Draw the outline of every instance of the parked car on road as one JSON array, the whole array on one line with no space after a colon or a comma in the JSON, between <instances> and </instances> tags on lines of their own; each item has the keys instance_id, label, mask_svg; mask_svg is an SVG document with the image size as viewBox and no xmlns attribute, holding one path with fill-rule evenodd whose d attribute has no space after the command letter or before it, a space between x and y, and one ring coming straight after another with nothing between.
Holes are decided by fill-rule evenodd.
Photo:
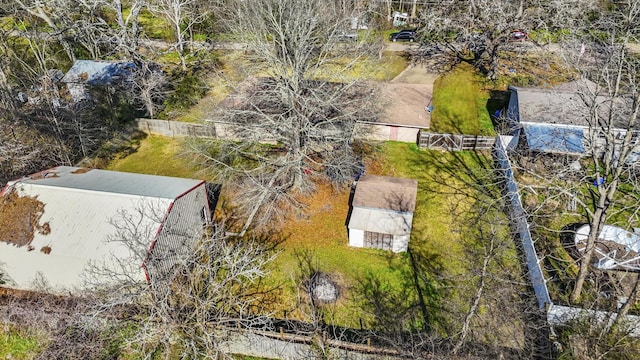
<instances>
[{"instance_id":1,"label":"parked car on road","mask_svg":"<svg viewBox=\"0 0 640 360\"><path fill-rule=\"evenodd\" d=\"M416 32L412 30L401 30L401 31L390 34L389 39L389 40L393 42L400 41L405 41L414 42L416 39Z\"/></svg>"}]
</instances>

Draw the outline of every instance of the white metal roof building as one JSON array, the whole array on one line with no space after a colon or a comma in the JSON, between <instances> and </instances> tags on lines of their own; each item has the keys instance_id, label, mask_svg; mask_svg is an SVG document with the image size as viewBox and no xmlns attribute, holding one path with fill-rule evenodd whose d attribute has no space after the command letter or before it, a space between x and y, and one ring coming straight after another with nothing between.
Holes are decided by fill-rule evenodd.
<instances>
[{"instance_id":1,"label":"white metal roof building","mask_svg":"<svg viewBox=\"0 0 640 360\"><path fill-rule=\"evenodd\" d=\"M119 61L76 60L73 65L60 81L66 83L69 91L74 101L84 100L89 98L85 85L93 86L100 85L109 85L119 81L127 80L133 76L136 66L133 62Z\"/></svg>"},{"instance_id":2,"label":"white metal roof building","mask_svg":"<svg viewBox=\"0 0 640 360\"><path fill-rule=\"evenodd\" d=\"M358 180L351 204L352 208L348 224L349 234L349 246L375 248L397 252L407 251L412 226L413 214L415 210L418 180L384 176L364 175Z\"/></svg>"},{"instance_id":3,"label":"white metal roof building","mask_svg":"<svg viewBox=\"0 0 640 360\"><path fill-rule=\"evenodd\" d=\"M621 141L628 128L628 117L631 107L627 100L620 98L615 100L614 111L610 113L611 108L610 99L604 95L593 95L600 91L595 83L585 80L568 82L552 88L542 88L508 87L511 93L507 110L505 115L509 122L516 143L522 136L527 149L535 152L568 154L582 156L587 154L590 149L602 147L608 136L611 136L611 141ZM605 123L611 117L613 128L594 123L593 114L594 110ZM636 142L640 135L634 130L634 138ZM632 159L638 159L637 154Z\"/></svg>"},{"instance_id":4,"label":"white metal roof building","mask_svg":"<svg viewBox=\"0 0 640 360\"><path fill-rule=\"evenodd\" d=\"M32 289L44 284L51 292L74 290L93 283L125 278L136 281L152 280L165 274L178 261L191 252L195 243L201 236L203 223L210 219L205 182L197 180L90 169L61 166L25 177L7 184L0 194L4 196L14 192L20 197L33 197L45 207L37 224L45 225L46 231L32 230L33 238L22 242L12 238L10 229L0 229L0 263L9 278L11 288ZM26 220L15 218L16 222Z\"/></svg>"}]
</instances>

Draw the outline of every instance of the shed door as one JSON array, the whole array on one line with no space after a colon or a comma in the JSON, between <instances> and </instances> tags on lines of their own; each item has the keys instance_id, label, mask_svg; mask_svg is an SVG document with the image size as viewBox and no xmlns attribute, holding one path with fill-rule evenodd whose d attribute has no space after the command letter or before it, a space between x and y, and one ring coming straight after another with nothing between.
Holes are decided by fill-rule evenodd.
<instances>
[{"instance_id":1,"label":"shed door","mask_svg":"<svg viewBox=\"0 0 640 360\"><path fill-rule=\"evenodd\" d=\"M386 250L392 250L393 235L387 234L374 232L366 231L364 233L364 248L372 248Z\"/></svg>"}]
</instances>

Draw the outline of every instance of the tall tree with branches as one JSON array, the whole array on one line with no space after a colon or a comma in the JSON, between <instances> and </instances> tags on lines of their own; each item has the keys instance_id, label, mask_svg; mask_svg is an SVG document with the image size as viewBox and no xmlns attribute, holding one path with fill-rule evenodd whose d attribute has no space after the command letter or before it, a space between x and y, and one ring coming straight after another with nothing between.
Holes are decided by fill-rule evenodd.
<instances>
[{"instance_id":1,"label":"tall tree with branches","mask_svg":"<svg viewBox=\"0 0 640 360\"><path fill-rule=\"evenodd\" d=\"M540 29L551 32L566 28L572 28L573 22L584 17L593 10L594 2L577 0L566 1L510 0L472 0L468 1L455 1L429 2L424 6L420 18L421 27L419 31L423 43L422 48L428 54L438 53L445 56L443 60L450 63L468 62L492 79L497 78L500 59L500 52L504 51L511 42L525 39L514 37L516 31L526 32Z\"/></svg>"},{"instance_id":2,"label":"tall tree with branches","mask_svg":"<svg viewBox=\"0 0 640 360\"><path fill-rule=\"evenodd\" d=\"M221 14L222 22L246 47L251 77L235 90L237 94L224 101L214 120L226 124L233 137L243 142L222 141L212 147L208 144L198 152L200 158L217 169L217 174L224 177L237 176L244 187L244 204L248 206L249 217L242 230L246 230L259 213L261 220L272 219L296 202L296 195L313 189L315 180L322 178L338 183L352 180L361 170L358 152L354 147L354 141L364 129L356 124L359 120L376 121L379 110L376 88L372 84L355 80L350 75L357 63L367 58L368 52L377 54L378 44L360 42L342 43L342 34L348 30L353 14L347 14L333 2L290 0L262 0L249 2L239 1L226 2Z\"/></svg>"},{"instance_id":3,"label":"tall tree with branches","mask_svg":"<svg viewBox=\"0 0 640 360\"><path fill-rule=\"evenodd\" d=\"M175 49L179 55L182 68L186 70L186 50L187 36L192 33L194 26L206 19L210 11L210 5L197 0L151 0L148 6L150 10L164 18L170 23L174 37Z\"/></svg>"},{"instance_id":4,"label":"tall tree with branches","mask_svg":"<svg viewBox=\"0 0 640 360\"><path fill-rule=\"evenodd\" d=\"M626 184L637 184L637 161L634 157L638 152L638 132L640 128L640 79L638 75L640 68L640 60L628 52L627 44L640 36L640 0L617 1L612 10L595 23L599 35L590 39L581 46L576 58L581 60L577 65L583 78L593 81L591 86L584 86L580 89L581 101L588 110L589 136L589 159L592 166L595 190L590 191L591 201L583 206L589 216L590 228L585 250L580 262L580 267L570 299L576 302L580 297L591 265L597 239L610 214L611 209L624 205L620 198L620 188Z\"/></svg>"}]
</instances>

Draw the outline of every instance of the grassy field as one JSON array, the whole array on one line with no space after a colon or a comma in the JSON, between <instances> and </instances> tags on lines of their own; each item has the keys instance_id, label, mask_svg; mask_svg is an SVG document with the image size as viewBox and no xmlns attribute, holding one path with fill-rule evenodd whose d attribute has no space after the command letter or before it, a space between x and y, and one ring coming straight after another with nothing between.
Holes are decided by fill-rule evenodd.
<instances>
[{"instance_id":1,"label":"grassy field","mask_svg":"<svg viewBox=\"0 0 640 360\"><path fill-rule=\"evenodd\" d=\"M9 327L5 327L0 333L0 359L33 359L45 346L46 342L42 337L23 331L17 330Z\"/></svg>"},{"instance_id":2,"label":"grassy field","mask_svg":"<svg viewBox=\"0 0 640 360\"><path fill-rule=\"evenodd\" d=\"M196 173L197 169L193 168L188 160L182 155L184 151L182 140L159 136L149 136L138 143L127 156L122 157L118 157L109 164L105 169L117 171L138 173L178 177L197 177Z\"/></svg>"},{"instance_id":3,"label":"grassy field","mask_svg":"<svg viewBox=\"0 0 640 360\"><path fill-rule=\"evenodd\" d=\"M462 63L451 71L437 78L434 84L434 90L432 102L434 109L431 115L431 129L436 132L476 135L493 135L494 131L490 116L486 108L489 97L489 92L484 86L484 79L470 64Z\"/></svg>"},{"instance_id":4,"label":"grassy field","mask_svg":"<svg viewBox=\"0 0 640 360\"><path fill-rule=\"evenodd\" d=\"M289 235L283 246L283 252L274 265L273 277L288 285L290 291L296 290L291 280L298 270L295 253L303 249L312 253L319 271L332 275L338 282L342 291L342 299L332 311L333 320L344 326L358 327L361 319L365 325L371 320L370 314L364 313L361 304L363 300L357 286L366 278L374 277L390 291L398 291L412 281L406 277L412 273L410 259L407 253L395 254L377 250L349 247L346 226L349 192L347 188L339 191L325 185L308 200L307 209L286 224L284 232ZM368 161L367 173L372 174L412 178L419 180L419 187L410 246L412 253L425 255L442 266L439 274L429 274L437 276L445 273L454 276L463 273L465 259L464 250L458 234L452 231L450 225L453 220L447 209L460 199L434 191L440 186L431 181L438 170L426 168L434 156L442 157L447 155L418 149L412 144L389 142L383 146L379 159ZM292 292L289 297L284 296L284 306L294 307L297 299ZM447 262L441 262L445 257Z\"/></svg>"},{"instance_id":5,"label":"grassy field","mask_svg":"<svg viewBox=\"0 0 640 360\"><path fill-rule=\"evenodd\" d=\"M282 244L282 252L273 265L270 282L282 286L283 290L280 309L276 309L276 316L284 316L286 310L289 317L304 318L304 314L296 310L298 298L295 280L300 272L297 255L305 251L313 260L318 270L330 274L340 286L342 296L331 313L331 317L341 325L358 327L361 320L367 324L370 315L364 313L360 304L363 299L354 289L363 279L374 277L390 290L398 290L408 282L407 274L411 273L411 261L406 253L395 254L378 250L353 248L348 246L346 223L348 210L349 188L338 189L321 183L316 192L306 200L306 207L293 214L282 230L286 239ZM388 142L367 163L367 173L412 178L419 180L419 188L410 246L416 254L427 254L437 262L443 273L455 275L464 271L465 256L459 233L451 231L452 213L442 210L460 206L462 199L437 190L439 186L432 179L448 177L427 165L435 159L447 158L447 154L421 150L413 144ZM150 137L142 141L137 152L113 162L108 169L183 177L198 177L194 169L187 166L185 161L180 160L181 142L170 138ZM446 262L439 261L446 257Z\"/></svg>"},{"instance_id":6,"label":"grassy field","mask_svg":"<svg viewBox=\"0 0 640 360\"><path fill-rule=\"evenodd\" d=\"M256 73L256 66L247 62L242 51L221 51L215 53L220 63L218 70L208 75L205 81L208 88L206 95L200 99L196 105L185 111L174 112L168 111L168 117L173 120L187 122L199 122L212 117L212 113L216 106L227 96L233 92L234 88L246 78L255 75L270 75L267 73ZM352 81L356 79L374 81L388 81L394 78L406 68L407 62L405 58L390 52L383 52L381 58L361 58L346 71L343 67L353 59L338 59L319 71L317 77L324 80L335 81ZM175 58L168 61L177 64L179 59Z\"/></svg>"},{"instance_id":7,"label":"grassy field","mask_svg":"<svg viewBox=\"0 0 640 360\"><path fill-rule=\"evenodd\" d=\"M330 64L326 64L323 68L319 70L319 79L331 81L350 81L359 80L388 81L394 78L404 70L407 66L407 59L392 52L383 52L381 58L368 57L360 59L354 64L350 65L353 60L348 58L338 59ZM346 65L351 68L345 70ZM335 74L341 75L337 78Z\"/></svg>"}]
</instances>

